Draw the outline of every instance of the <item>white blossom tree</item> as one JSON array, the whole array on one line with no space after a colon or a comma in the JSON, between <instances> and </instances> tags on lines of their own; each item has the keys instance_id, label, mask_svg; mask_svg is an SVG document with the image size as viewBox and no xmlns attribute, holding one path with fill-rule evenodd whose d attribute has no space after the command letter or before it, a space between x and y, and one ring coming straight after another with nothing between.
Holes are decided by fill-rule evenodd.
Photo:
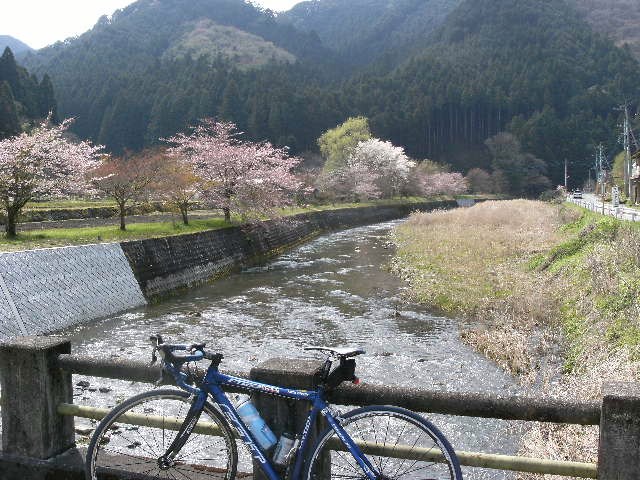
<instances>
[{"instance_id":1,"label":"white blossom tree","mask_svg":"<svg viewBox=\"0 0 640 480\"><path fill-rule=\"evenodd\" d=\"M28 133L24 133L0 141L0 207L6 217L6 236L12 238L16 236L16 225L18 216L26 203L36 198L64 197L68 195L86 192L91 187L85 174L99 163L101 147L93 146L87 141L72 142L64 135L73 120L68 118L59 125L52 125L48 119Z\"/></svg>"},{"instance_id":2,"label":"white blossom tree","mask_svg":"<svg viewBox=\"0 0 640 480\"><path fill-rule=\"evenodd\" d=\"M300 188L300 183L291 171L301 160L289 156L286 148L276 148L267 142L259 143L246 142L239 139L240 134L233 123L221 122L205 119L189 135L179 134L165 140L174 146L168 149L168 153L189 164L200 181L200 186L204 196L223 210L226 222L231 220L231 212L238 212L244 216L253 215L273 214L276 208L290 204L291 193Z\"/></svg>"},{"instance_id":3,"label":"white blossom tree","mask_svg":"<svg viewBox=\"0 0 640 480\"><path fill-rule=\"evenodd\" d=\"M468 189L467 181L466 180L461 173L453 172L439 172L431 174L427 174L420 177L417 183L423 196L446 195L455 195L465 193Z\"/></svg>"},{"instance_id":4,"label":"white blossom tree","mask_svg":"<svg viewBox=\"0 0 640 480\"><path fill-rule=\"evenodd\" d=\"M367 167L363 165L357 164L322 173L318 179L318 186L325 196L333 200L337 199L359 201L379 198L381 193L376 183L380 177Z\"/></svg>"},{"instance_id":5,"label":"white blossom tree","mask_svg":"<svg viewBox=\"0 0 640 480\"><path fill-rule=\"evenodd\" d=\"M395 146L390 141L383 141L377 138L373 138L358 143L348 160L349 167L353 167L366 168L378 176L376 183L383 197L392 197L401 193L403 186L406 185L411 169L416 165L405 153L403 148Z\"/></svg>"}]
</instances>

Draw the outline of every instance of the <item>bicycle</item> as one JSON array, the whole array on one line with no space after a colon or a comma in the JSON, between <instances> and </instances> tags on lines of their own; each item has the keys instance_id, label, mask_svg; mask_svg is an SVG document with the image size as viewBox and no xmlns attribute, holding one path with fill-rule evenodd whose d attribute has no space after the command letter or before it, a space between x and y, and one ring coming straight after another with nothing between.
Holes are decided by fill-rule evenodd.
<instances>
[{"instance_id":1,"label":"bicycle","mask_svg":"<svg viewBox=\"0 0 640 480\"><path fill-rule=\"evenodd\" d=\"M375 480L417 479L426 480L462 480L461 470L453 449L442 433L426 419L406 409L390 406L371 406L354 409L343 415L325 401L325 394L345 381L357 382L355 357L366 352L358 349L337 349L325 347L309 347L304 350L320 351L326 355L321 373L322 383L316 390L299 390L270 385L221 373L218 369L224 355L205 349L205 344L167 344L160 335L150 337L153 345L152 364L156 359L156 351L162 359L162 372L171 374L180 390L163 388L136 395L117 406L104 417L95 430L87 451L86 474L88 479L204 479L217 478L229 480L251 476L250 472L238 472L238 454L234 432L251 454L254 465L258 465L268 480L320 480L325 478ZM236 408L222 388L223 386L311 403L311 407L303 429L299 432L284 465L275 465L254 434L242 420ZM310 448L310 430L320 415L329 425ZM205 359L212 361L203 377L194 374L184 366Z\"/></svg>"}]
</instances>

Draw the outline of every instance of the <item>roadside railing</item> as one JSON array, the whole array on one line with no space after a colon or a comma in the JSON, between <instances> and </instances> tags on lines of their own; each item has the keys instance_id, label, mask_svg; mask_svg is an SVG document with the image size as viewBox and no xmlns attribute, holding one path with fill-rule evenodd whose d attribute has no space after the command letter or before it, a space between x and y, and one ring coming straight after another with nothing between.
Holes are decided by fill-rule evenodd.
<instances>
[{"instance_id":1,"label":"roadside railing","mask_svg":"<svg viewBox=\"0 0 640 480\"><path fill-rule=\"evenodd\" d=\"M632 208L621 206L615 207L609 204L604 204L600 201L593 201L582 199L570 199L570 201L581 207L595 212L614 217L621 220L640 221L640 212Z\"/></svg>"},{"instance_id":2,"label":"roadside railing","mask_svg":"<svg viewBox=\"0 0 640 480\"><path fill-rule=\"evenodd\" d=\"M640 471L640 385L623 383L604 384L602 401L584 402L479 393L439 392L416 388L382 386L362 384L341 386L330 395L330 401L340 405L392 404L423 412L498 419L599 426L598 464L483 453L456 451L462 465L474 467L607 480L636 480ZM0 454L0 470L38 465L45 469L58 468L56 459L63 458L68 478L75 478L70 475L69 458L75 458L77 471L80 467L80 456L75 449L74 418L79 417L99 420L107 413L106 409L73 404L72 374L151 383L160 378L159 366L150 367L142 362L96 358L71 354L71 343L64 339L47 337L21 337L0 345L0 364L2 428L2 450ZM312 388L317 382L320 364L312 361L271 359L252 369L245 377L295 388ZM290 412L283 400L268 396L261 396L255 400L262 415L276 433L284 428L281 411ZM45 478L21 473L19 478ZM303 407L299 413L301 422L306 411Z\"/></svg>"}]
</instances>

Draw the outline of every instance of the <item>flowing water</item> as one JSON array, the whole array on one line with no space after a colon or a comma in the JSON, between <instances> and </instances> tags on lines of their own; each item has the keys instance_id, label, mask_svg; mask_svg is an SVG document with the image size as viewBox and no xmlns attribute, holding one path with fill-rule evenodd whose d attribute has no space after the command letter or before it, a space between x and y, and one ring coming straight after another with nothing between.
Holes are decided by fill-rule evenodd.
<instances>
[{"instance_id":1,"label":"flowing water","mask_svg":"<svg viewBox=\"0 0 640 480\"><path fill-rule=\"evenodd\" d=\"M309 345L362 346L368 354L358 357L358 375L364 382L403 385L437 390L517 393L518 387L512 377L459 341L459 321L431 315L422 307L403 299L403 284L384 269L394 254L387 235L397 222L389 222L325 235L280 257L265 265L252 268L158 304L64 332L72 340L74 353L148 360L151 356L146 338L152 333L162 333L169 342L207 340L208 346L224 352L223 368L246 371L261 361L275 356L306 357L303 347ZM428 415L449 437L455 449L508 454L516 453L519 434L513 423L494 420ZM105 379L94 379L75 376L73 382L89 382L75 387L75 403L108 406L150 386ZM499 479L514 478L509 474L489 470L466 469L465 479Z\"/></svg>"}]
</instances>

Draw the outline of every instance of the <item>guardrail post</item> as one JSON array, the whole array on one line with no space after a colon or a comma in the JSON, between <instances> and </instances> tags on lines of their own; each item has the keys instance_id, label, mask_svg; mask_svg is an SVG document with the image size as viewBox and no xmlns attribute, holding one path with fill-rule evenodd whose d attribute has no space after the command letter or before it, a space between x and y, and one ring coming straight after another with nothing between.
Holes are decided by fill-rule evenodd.
<instances>
[{"instance_id":1,"label":"guardrail post","mask_svg":"<svg viewBox=\"0 0 640 480\"><path fill-rule=\"evenodd\" d=\"M2 416L2 453L39 459L48 459L69 449L74 446L74 424L73 417L61 416L56 413L58 403L71 403L73 394L71 374L63 371L55 366L55 359L59 354L70 353L71 345L67 339L46 337L17 337L8 342L0 344L0 382L2 393L0 405Z\"/></svg>"},{"instance_id":2,"label":"guardrail post","mask_svg":"<svg viewBox=\"0 0 640 480\"><path fill-rule=\"evenodd\" d=\"M640 384L616 382L603 384L603 400L601 417L598 462L598 480L637 480L640 469Z\"/></svg>"},{"instance_id":3,"label":"guardrail post","mask_svg":"<svg viewBox=\"0 0 640 480\"><path fill-rule=\"evenodd\" d=\"M250 378L255 381L282 386L289 388L311 390L316 389L320 381L320 373L323 362L315 360L272 358L252 368L250 372ZM295 434L302 431L310 406L307 402L291 402L286 399L263 394L254 395L253 400L262 417L271 428L278 438L286 429ZM320 417L314 426L312 426L309 447L313 446L317 437L326 427L326 422ZM254 463L254 480L265 480L266 478Z\"/></svg>"}]
</instances>

